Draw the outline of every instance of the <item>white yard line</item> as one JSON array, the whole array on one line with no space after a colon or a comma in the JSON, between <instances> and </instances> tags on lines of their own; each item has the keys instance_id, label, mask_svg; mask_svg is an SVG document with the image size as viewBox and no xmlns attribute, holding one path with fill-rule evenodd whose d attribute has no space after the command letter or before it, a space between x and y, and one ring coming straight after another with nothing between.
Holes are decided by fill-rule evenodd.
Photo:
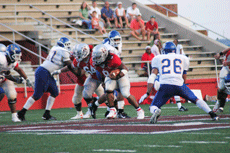
<instances>
[{"instance_id":1,"label":"white yard line","mask_svg":"<svg viewBox=\"0 0 230 153\"><path fill-rule=\"evenodd\" d=\"M230 137L225 137L226 139L230 139Z\"/></svg>"},{"instance_id":2,"label":"white yard line","mask_svg":"<svg viewBox=\"0 0 230 153\"><path fill-rule=\"evenodd\" d=\"M229 142L226 141L181 141L178 143L182 143L193 144L225 144Z\"/></svg>"},{"instance_id":3,"label":"white yard line","mask_svg":"<svg viewBox=\"0 0 230 153\"><path fill-rule=\"evenodd\" d=\"M100 152L136 152L136 150L127 150L113 149L94 149L91 151Z\"/></svg>"},{"instance_id":4,"label":"white yard line","mask_svg":"<svg viewBox=\"0 0 230 153\"><path fill-rule=\"evenodd\" d=\"M197 133L193 132L191 133L182 133L184 134L188 134L201 135L227 135L229 133L201 133L195 132Z\"/></svg>"},{"instance_id":5,"label":"white yard line","mask_svg":"<svg viewBox=\"0 0 230 153\"><path fill-rule=\"evenodd\" d=\"M184 146L171 145L141 145L144 147L159 147L166 148L164 147L169 148L177 148L182 147Z\"/></svg>"}]
</instances>

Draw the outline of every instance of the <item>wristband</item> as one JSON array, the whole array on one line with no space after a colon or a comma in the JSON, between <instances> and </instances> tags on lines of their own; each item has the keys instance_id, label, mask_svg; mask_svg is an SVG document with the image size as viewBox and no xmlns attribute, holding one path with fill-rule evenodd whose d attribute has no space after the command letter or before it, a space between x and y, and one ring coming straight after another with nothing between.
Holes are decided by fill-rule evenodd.
<instances>
[{"instance_id":1,"label":"wristband","mask_svg":"<svg viewBox=\"0 0 230 153\"><path fill-rule=\"evenodd\" d=\"M146 94L149 96L151 94L147 92Z\"/></svg>"},{"instance_id":2,"label":"wristband","mask_svg":"<svg viewBox=\"0 0 230 153\"><path fill-rule=\"evenodd\" d=\"M220 56L224 55L223 52L218 53L220 54Z\"/></svg>"}]
</instances>

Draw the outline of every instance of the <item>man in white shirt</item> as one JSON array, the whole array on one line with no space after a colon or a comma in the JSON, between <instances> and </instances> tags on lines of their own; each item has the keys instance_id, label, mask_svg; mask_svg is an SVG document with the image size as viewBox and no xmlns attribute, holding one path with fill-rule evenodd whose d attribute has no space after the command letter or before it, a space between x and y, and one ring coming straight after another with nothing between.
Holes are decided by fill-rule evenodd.
<instances>
[{"instance_id":1,"label":"man in white shirt","mask_svg":"<svg viewBox=\"0 0 230 153\"><path fill-rule=\"evenodd\" d=\"M183 50L183 46L180 44L178 44L178 39L176 39L172 42L176 45L176 50L177 48L176 53L176 54L180 54L185 55L185 54Z\"/></svg>"},{"instance_id":2,"label":"man in white shirt","mask_svg":"<svg viewBox=\"0 0 230 153\"><path fill-rule=\"evenodd\" d=\"M96 11L97 13L96 17L99 19L101 19L101 12L99 8L97 6L97 2L96 1L92 1L92 6L90 7L89 16L91 17L93 12Z\"/></svg>"},{"instance_id":3,"label":"man in white shirt","mask_svg":"<svg viewBox=\"0 0 230 153\"><path fill-rule=\"evenodd\" d=\"M137 9L137 4L136 3L132 3L132 6L128 7L127 10L127 17L130 21L131 22L139 13L140 15L140 12L138 8Z\"/></svg>"},{"instance_id":4,"label":"man in white shirt","mask_svg":"<svg viewBox=\"0 0 230 153\"><path fill-rule=\"evenodd\" d=\"M151 49L151 53L155 54L153 55L156 56L160 54L158 44L159 46L159 41L157 38L154 42L154 44Z\"/></svg>"}]
</instances>

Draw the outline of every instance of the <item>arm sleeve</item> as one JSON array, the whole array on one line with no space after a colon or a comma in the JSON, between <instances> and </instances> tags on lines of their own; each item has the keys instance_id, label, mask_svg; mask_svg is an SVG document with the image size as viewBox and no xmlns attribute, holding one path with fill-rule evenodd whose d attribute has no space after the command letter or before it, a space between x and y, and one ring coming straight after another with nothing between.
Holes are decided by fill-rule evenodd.
<instances>
[{"instance_id":1,"label":"arm sleeve","mask_svg":"<svg viewBox=\"0 0 230 153\"><path fill-rule=\"evenodd\" d=\"M152 68L155 68L159 70L159 65L160 61L159 63L159 58L155 57L154 59L153 57L151 64Z\"/></svg>"},{"instance_id":2,"label":"arm sleeve","mask_svg":"<svg viewBox=\"0 0 230 153\"><path fill-rule=\"evenodd\" d=\"M20 65L19 64L18 62L14 62L14 68L16 68Z\"/></svg>"},{"instance_id":3,"label":"arm sleeve","mask_svg":"<svg viewBox=\"0 0 230 153\"><path fill-rule=\"evenodd\" d=\"M70 59L70 55L67 51L63 51L63 62L71 60Z\"/></svg>"}]
</instances>

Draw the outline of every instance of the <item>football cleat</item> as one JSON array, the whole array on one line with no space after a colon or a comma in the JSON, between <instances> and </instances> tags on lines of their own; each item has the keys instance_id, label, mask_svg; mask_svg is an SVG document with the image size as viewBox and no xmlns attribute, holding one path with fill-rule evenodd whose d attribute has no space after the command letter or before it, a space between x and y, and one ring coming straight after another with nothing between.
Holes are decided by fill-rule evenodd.
<instances>
[{"instance_id":1,"label":"football cleat","mask_svg":"<svg viewBox=\"0 0 230 153\"><path fill-rule=\"evenodd\" d=\"M210 110L209 114L213 121L218 121L219 119L219 118L215 112L211 111Z\"/></svg>"},{"instance_id":2,"label":"football cleat","mask_svg":"<svg viewBox=\"0 0 230 153\"><path fill-rule=\"evenodd\" d=\"M42 119L45 120L56 120L56 118L52 116L48 113L44 113Z\"/></svg>"},{"instance_id":3,"label":"football cleat","mask_svg":"<svg viewBox=\"0 0 230 153\"><path fill-rule=\"evenodd\" d=\"M137 119L144 119L145 115L144 114L144 110L140 108L137 110Z\"/></svg>"},{"instance_id":4,"label":"football cleat","mask_svg":"<svg viewBox=\"0 0 230 153\"><path fill-rule=\"evenodd\" d=\"M129 116L124 112L120 113L118 113L117 118L130 118L130 116Z\"/></svg>"},{"instance_id":5,"label":"football cleat","mask_svg":"<svg viewBox=\"0 0 230 153\"><path fill-rule=\"evenodd\" d=\"M188 109L182 106L181 107L178 111L188 111Z\"/></svg>"},{"instance_id":6,"label":"football cleat","mask_svg":"<svg viewBox=\"0 0 230 153\"><path fill-rule=\"evenodd\" d=\"M161 113L161 109L156 109L150 119L150 124L154 124L157 123L157 119L160 117Z\"/></svg>"},{"instance_id":7,"label":"football cleat","mask_svg":"<svg viewBox=\"0 0 230 153\"><path fill-rule=\"evenodd\" d=\"M90 118L91 117L91 113L89 109L85 114L84 116L83 114L83 118L86 119Z\"/></svg>"},{"instance_id":8,"label":"football cleat","mask_svg":"<svg viewBox=\"0 0 230 153\"><path fill-rule=\"evenodd\" d=\"M78 112L77 111L77 115L71 118L72 120L79 119L83 119L83 115L82 111Z\"/></svg>"},{"instance_id":9,"label":"football cleat","mask_svg":"<svg viewBox=\"0 0 230 153\"><path fill-rule=\"evenodd\" d=\"M96 119L96 113L98 106L97 107L93 101L93 104L89 106L89 108L91 112L91 116L95 119Z\"/></svg>"},{"instance_id":10,"label":"football cleat","mask_svg":"<svg viewBox=\"0 0 230 153\"><path fill-rule=\"evenodd\" d=\"M109 114L105 117L108 119L115 119L117 115L117 111L115 107L111 108L110 107L110 111Z\"/></svg>"},{"instance_id":11,"label":"football cleat","mask_svg":"<svg viewBox=\"0 0 230 153\"><path fill-rule=\"evenodd\" d=\"M25 113L24 113L20 111L17 113L18 118L22 121L26 121L25 117Z\"/></svg>"},{"instance_id":12,"label":"football cleat","mask_svg":"<svg viewBox=\"0 0 230 153\"><path fill-rule=\"evenodd\" d=\"M216 101L214 108L213 106L213 112L217 112L220 106L219 105L219 101L217 99L217 103Z\"/></svg>"},{"instance_id":13,"label":"football cleat","mask_svg":"<svg viewBox=\"0 0 230 153\"><path fill-rule=\"evenodd\" d=\"M21 122L21 120L17 117L12 117L12 121L15 122Z\"/></svg>"},{"instance_id":14,"label":"football cleat","mask_svg":"<svg viewBox=\"0 0 230 153\"><path fill-rule=\"evenodd\" d=\"M223 107L219 107L218 111L216 112L219 113L223 113L224 109Z\"/></svg>"}]
</instances>

